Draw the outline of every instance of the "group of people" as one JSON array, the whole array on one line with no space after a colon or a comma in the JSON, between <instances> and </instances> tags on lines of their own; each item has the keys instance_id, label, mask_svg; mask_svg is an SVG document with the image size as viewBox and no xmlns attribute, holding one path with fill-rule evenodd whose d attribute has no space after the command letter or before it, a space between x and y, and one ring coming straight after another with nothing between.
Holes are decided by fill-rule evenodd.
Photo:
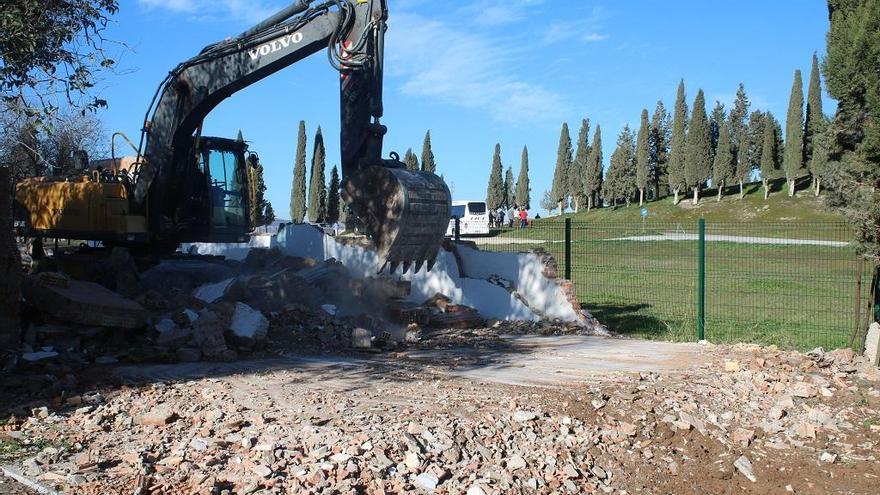
<instances>
[{"instance_id":1,"label":"group of people","mask_svg":"<svg viewBox=\"0 0 880 495\"><path fill-rule=\"evenodd\" d=\"M514 205L506 212L503 208L489 211L489 224L490 228L501 228L506 225L510 228L514 228L515 224L518 222L521 229L528 227L528 214L525 208ZM505 219L507 220L507 224L505 224Z\"/></svg>"}]
</instances>

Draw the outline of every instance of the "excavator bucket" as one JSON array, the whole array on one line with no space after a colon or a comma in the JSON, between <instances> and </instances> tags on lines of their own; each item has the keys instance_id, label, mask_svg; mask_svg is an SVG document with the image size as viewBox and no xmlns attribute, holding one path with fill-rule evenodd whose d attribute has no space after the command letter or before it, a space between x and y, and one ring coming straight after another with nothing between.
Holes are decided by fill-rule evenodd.
<instances>
[{"instance_id":1,"label":"excavator bucket","mask_svg":"<svg viewBox=\"0 0 880 495\"><path fill-rule=\"evenodd\" d=\"M380 271L389 264L392 272L402 264L404 273L411 267L417 272L426 262L429 271L433 266L449 223L451 199L449 190L443 180L431 173L378 166L372 166L349 177L345 186L347 200L356 214L366 227L377 248L381 266Z\"/></svg>"}]
</instances>

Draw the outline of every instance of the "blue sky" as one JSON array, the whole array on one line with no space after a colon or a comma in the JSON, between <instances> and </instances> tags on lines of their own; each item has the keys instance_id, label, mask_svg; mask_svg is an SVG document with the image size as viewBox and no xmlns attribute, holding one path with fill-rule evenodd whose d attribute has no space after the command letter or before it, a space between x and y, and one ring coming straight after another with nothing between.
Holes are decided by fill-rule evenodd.
<instances>
[{"instance_id":1,"label":"blue sky","mask_svg":"<svg viewBox=\"0 0 880 495\"><path fill-rule=\"evenodd\" d=\"M425 130L431 129L436 160L456 199L484 199L494 144L501 142L503 163L518 173L522 146L529 145L533 207L551 183L561 122L568 121L574 140L582 117L602 126L606 165L623 124L637 125L642 107L652 113L658 98L672 108L679 78L684 78L690 105L699 87L706 92L708 111L717 99L729 108L739 82L743 82L754 108L768 109L784 120L794 69L801 69L807 82L813 50L823 54L828 25L826 4L823 0L711 2L700 1L480 0L466 1L389 0L390 19L386 50L385 123L389 128L384 151L420 150ZM107 37L124 43L117 73L105 75L98 88L111 107L101 113L109 131L122 130L135 139L155 87L176 64L198 53L207 44L237 34L288 3L284 0L124 0ZM205 134L234 137L240 128L266 168L267 194L280 218L287 216L298 121L306 120L310 152L315 129L321 124L327 145L328 169L338 162L338 77L322 52L238 93L218 107L205 122ZM834 103L826 99L826 113L832 111Z\"/></svg>"}]
</instances>

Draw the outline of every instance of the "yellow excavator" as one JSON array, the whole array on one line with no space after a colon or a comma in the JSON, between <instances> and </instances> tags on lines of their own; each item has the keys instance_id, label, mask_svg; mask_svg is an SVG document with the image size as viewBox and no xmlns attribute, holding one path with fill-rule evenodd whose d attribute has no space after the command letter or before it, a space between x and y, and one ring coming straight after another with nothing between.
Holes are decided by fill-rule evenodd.
<instances>
[{"instance_id":1,"label":"yellow excavator","mask_svg":"<svg viewBox=\"0 0 880 495\"><path fill-rule=\"evenodd\" d=\"M387 159L382 157L383 138L387 130L381 123L384 38L388 13L386 0L300 0L236 37L206 46L198 55L178 65L159 86L149 106L139 145L129 141L135 156L114 157L93 162L81 156L83 172L79 178L38 177L18 183L15 193L17 219L24 235L101 241L105 246L134 246L156 251L175 249L182 242L246 242L250 231L248 169L254 163L242 141L200 135L204 119L218 104L238 91L326 48L331 65L340 72L341 118L340 139L344 197L376 245L383 266L420 269L424 263L433 266L450 217L450 193L443 180L431 173L407 170L395 152Z\"/></svg>"}]
</instances>

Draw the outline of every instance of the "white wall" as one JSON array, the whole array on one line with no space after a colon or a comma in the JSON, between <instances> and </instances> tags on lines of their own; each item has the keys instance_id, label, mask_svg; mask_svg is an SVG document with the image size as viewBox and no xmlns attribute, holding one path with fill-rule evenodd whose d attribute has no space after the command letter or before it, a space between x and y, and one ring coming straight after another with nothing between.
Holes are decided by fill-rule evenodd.
<instances>
[{"instance_id":1,"label":"white wall","mask_svg":"<svg viewBox=\"0 0 880 495\"><path fill-rule=\"evenodd\" d=\"M578 321L579 317L555 282L543 276L544 267L539 257L530 253L499 253L479 251L465 246L458 246L466 278L460 276L461 271L454 255L442 249L433 268L429 273L424 266L419 272L402 275L398 271L391 276L412 282L410 300L420 304L437 293L443 293L455 303L475 307L484 318L515 320L538 320L538 315L505 288L486 280L494 276L507 280L530 305L544 315L566 321ZM284 255L308 257L321 261L333 258L343 263L354 278L365 278L378 275L379 262L376 252L361 246L340 242L309 225L288 225L268 243L263 242L263 238L253 238L249 244L233 244L197 245L200 254L225 255L231 259L243 260L251 247L277 247Z\"/></svg>"}]
</instances>

